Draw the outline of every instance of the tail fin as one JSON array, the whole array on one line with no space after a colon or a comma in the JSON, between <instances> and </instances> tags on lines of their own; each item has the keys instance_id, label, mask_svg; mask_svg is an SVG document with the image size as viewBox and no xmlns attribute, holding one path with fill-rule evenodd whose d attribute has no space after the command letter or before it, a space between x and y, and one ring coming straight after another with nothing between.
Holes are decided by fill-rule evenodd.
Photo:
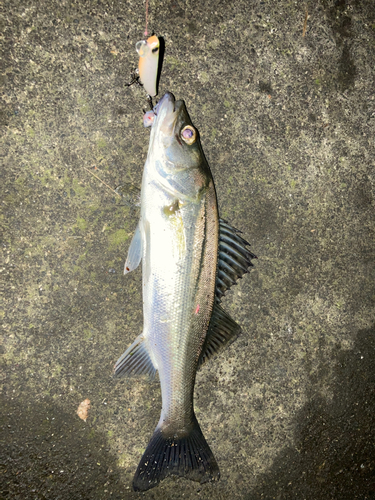
<instances>
[{"instance_id":1,"label":"tail fin","mask_svg":"<svg viewBox=\"0 0 375 500\"><path fill-rule=\"evenodd\" d=\"M178 475L201 483L218 480L220 476L219 468L212 452L204 437L197 420L194 415L193 426L189 434L177 438L172 436L168 437L164 436L162 429L158 426L155 431L139 464L133 480L133 487L135 491L145 491L154 487L162 480L169 475Z\"/></svg>"}]
</instances>

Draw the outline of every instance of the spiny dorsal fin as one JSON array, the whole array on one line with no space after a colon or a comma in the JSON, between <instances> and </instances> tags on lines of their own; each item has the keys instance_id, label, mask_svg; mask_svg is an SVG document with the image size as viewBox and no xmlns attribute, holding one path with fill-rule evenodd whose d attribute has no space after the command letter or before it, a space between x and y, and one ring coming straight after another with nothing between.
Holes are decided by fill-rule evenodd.
<instances>
[{"instance_id":1,"label":"spiny dorsal fin","mask_svg":"<svg viewBox=\"0 0 375 500\"><path fill-rule=\"evenodd\" d=\"M148 375L152 378L154 378L156 371L145 344L143 335L139 335L133 343L123 354L116 363L114 367L114 376L135 375L140 375L144 374Z\"/></svg>"},{"instance_id":2,"label":"spiny dorsal fin","mask_svg":"<svg viewBox=\"0 0 375 500\"><path fill-rule=\"evenodd\" d=\"M234 228L224 220L219 219L219 247L218 270L216 282L216 303L220 303L222 298L226 292L231 286L236 284L237 280L247 273L249 268L253 266L251 259L258 258L247 248L250 244L239 235L240 231Z\"/></svg>"},{"instance_id":3,"label":"spiny dorsal fin","mask_svg":"<svg viewBox=\"0 0 375 500\"><path fill-rule=\"evenodd\" d=\"M198 366L202 365L211 357L215 354L224 346L235 339L239 335L241 328L221 307L219 304L215 304L207 333L200 357L198 362Z\"/></svg>"}]
</instances>

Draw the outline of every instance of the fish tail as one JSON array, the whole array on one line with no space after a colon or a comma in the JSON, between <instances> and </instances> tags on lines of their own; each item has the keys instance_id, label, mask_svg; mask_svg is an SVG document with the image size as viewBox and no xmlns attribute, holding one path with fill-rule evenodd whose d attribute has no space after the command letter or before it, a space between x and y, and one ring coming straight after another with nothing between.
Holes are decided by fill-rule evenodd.
<instances>
[{"instance_id":1,"label":"fish tail","mask_svg":"<svg viewBox=\"0 0 375 500\"><path fill-rule=\"evenodd\" d=\"M169 475L176 475L185 477L189 479L203 483L218 480L220 476L218 465L210 448L203 435L195 415L191 431L180 437L172 436L165 436L161 427L157 427L138 466L133 482L133 487L135 491L145 491L154 487L162 480Z\"/></svg>"}]
</instances>

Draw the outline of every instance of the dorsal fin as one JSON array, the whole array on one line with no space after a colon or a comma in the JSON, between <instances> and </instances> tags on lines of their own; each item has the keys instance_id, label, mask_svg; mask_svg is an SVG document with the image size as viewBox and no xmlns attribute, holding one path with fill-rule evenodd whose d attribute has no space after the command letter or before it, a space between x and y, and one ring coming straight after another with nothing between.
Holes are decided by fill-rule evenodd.
<instances>
[{"instance_id":1,"label":"dorsal fin","mask_svg":"<svg viewBox=\"0 0 375 500\"><path fill-rule=\"evenodd\" d=\"M234 228L224 220L219 219L219 248L218 269L216 283L216 303L220 303L222 298L226 292L231 286L236 284L237 280L247 273L249 268L253 266L251 259L258 258L247 248L250 244L239 235L240 231Z\"/></svg>"}]
</instances>

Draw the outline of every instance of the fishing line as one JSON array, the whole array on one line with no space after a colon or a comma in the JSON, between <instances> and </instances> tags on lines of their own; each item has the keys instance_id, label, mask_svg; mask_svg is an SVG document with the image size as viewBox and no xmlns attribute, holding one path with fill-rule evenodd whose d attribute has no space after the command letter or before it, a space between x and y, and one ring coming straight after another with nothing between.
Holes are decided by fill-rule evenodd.
<instances>
[{"instance_id":1,"label":"fishing line","mask_svg":"<svg viewBox=\"0 0 375 500\"><path fill-rule=\"evenodd\" d=\"M144 35L147 36L148 36L148 10L149 0L146 0L145 12L146 22L145 30Z\"/></svg>"}]
</instances>

